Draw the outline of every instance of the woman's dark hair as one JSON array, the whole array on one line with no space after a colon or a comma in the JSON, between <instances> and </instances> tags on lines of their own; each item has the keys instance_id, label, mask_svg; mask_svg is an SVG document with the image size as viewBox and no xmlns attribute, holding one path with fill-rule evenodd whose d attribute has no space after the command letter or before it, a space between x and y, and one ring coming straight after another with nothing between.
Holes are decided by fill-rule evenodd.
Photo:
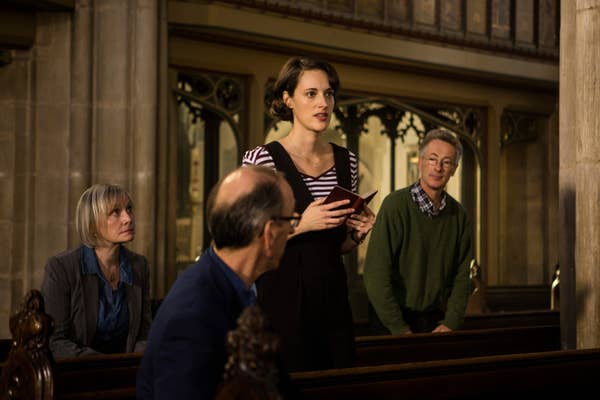
<instances>
[{"instance_id":1,"label":"woman's dark hair","mask_svg":"<svg viewBox=\"0 0 600 400\"><path fill-rule=\"evenodd\" d=\"M339 78L337 73L333 66L324 61L307 57L291 57L284 65L280 71L278 77L273 86L273 97L270 111L273 116L284 121L293 121L293 114L291 109L287 107L283 100L283 94L286 90L291 97L297 86L301 73L310 70L319 70L323 71L327 74L330 85L334 92L334 97L339 88Z\"/></svg>"}]
</instances>

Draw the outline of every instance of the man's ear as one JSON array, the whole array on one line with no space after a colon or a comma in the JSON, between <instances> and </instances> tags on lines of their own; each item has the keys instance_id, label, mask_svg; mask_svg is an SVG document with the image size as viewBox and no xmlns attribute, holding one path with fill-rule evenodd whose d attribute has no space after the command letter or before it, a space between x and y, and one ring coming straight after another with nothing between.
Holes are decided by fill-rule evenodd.
<instances>
[{"instance_id":1,"label":"man's ear","mask_svg":"<svg viewBox=\"0 0 600 400\"><path fill-rule=\"evenodd\" d=\"M275 228L273 220L268 220L265 224L263 228L262 237L262 242L265 253L267 256L271 256L274 241L275 237Z\"/></svg>"},{"instance_id":2,"label":"man's ear","mask_svg":"<svg viewBox=\"0 0 600 400\"><path fill-rule=\"evenodd\" d=\"M458 167L458 165L454 165L452 168L452 172L451 172L450 176L453 177Z\"/></svg>"}]
</instances>

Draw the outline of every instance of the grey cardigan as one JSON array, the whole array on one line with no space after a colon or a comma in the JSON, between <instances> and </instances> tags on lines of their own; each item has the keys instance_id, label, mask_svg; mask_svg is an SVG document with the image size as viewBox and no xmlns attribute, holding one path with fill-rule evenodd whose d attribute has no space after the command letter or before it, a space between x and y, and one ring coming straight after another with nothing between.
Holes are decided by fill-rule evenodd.
<instances>
[{"instance_id":1,"label":"grey cardigan","mask_svg":"<svg viewBox=\"0 0 600 400\"><path fill-rule=\"evenodd\" d=\"M44 296L46 311L55 320L55 329L50 339L50 348L55 357L74 357L99 353L90 347L94 339L97 323L99 303L99 279L97 275L83 275L82 270L82 246L51 257L47 262L41 290ZM129 330L126 345L126 352L143 351L151 322L151 310L149 294L149 275L146 257L126 250L132 270L132 286L127 285L126 295L129 312Z\"/></svg>"}]
</instances>

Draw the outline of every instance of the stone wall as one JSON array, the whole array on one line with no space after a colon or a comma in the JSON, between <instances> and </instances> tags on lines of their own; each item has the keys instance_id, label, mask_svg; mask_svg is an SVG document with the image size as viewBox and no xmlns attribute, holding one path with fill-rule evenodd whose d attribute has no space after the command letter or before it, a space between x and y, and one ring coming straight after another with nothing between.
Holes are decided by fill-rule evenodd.
<instances>
[{"instance_id":1,"label":"stone wall","mask_svg":"<svg viewBox=\"0 0 600 400\"><path fill-rule=\"evenodd\" d=\"M0 338L9 336L7 324L9 314L15 309L25 291L40 287L43 276L43 267L48 257L80 243L74 228L74 214L78 198L86 187L98 182L110 182L123 185L131 192L136 208L137 236L131 248L146 255L154 269L157 115L158 0L134 1L101 0L79 0L73 12L37 13L35 42L31 50L14 50L12 63L0 69L0 208L0 324Z\"/></svg>"}]
</instances>

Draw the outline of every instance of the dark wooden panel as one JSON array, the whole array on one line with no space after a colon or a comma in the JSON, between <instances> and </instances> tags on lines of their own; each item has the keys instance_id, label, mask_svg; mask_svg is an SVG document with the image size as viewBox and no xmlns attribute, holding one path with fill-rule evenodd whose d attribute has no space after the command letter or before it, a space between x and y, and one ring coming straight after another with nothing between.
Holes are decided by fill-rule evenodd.
<instances>
[{"instance_id":1,"label":"dark wooden panel","mask_svg":"<svg viewBox=\"0 0 600 400\"><path fill-rule=\"evenodd\" d=\"M141 352L124 354L101 355L77 358L65 358L56 360L54 369L55 399L85 399L89 398L100 399L135 399L135 386L137 371L142 356Z\"/></svg>"},{"instance_id":2,"label":"dark wooden panel","mask_svg":"<svg viewBox=\"0 0 600 400\"><path fill-rule=\"evenodd\" d=\"M535 286L486 286L485 297L486 304L490 312L509 311L542 310L546 310L550 309L550 285L539 285Z\"/></svg>"},{"instance_id":3,"label":"dark wooden panel","mask_svg":"<svg viewBox=\"0 0 600 400\"><path fill-rule=\"evenodd\" d=\"M556 325L560 325L560 313L556 310L550 310L549 307L537 309L523 310L518 309L523 300L517 300L520 296L511 297L513 292L500 290L499 293L492 292L493 308L497 311L475 314L466 314L461 330L479 329L502 328L525 326L533 326ZM370 321L355 321L355 336L386 335L391 333L381 324L374 311L370 310ZM529 293L528 296L533 296L540 303L546 301L542 299L542 295ZM518 311L502 311L507 309L510 310L514 308ZM517 305L512 303L516 301Z\"/></svg>"},{"instance_id":4,"label":"dark wooden panel","mask_svg":"<svg viewBox=\"0 0 600 400\"><path fill-rule=\"evenodd\" d=\"M466 316L463 326L464 330L477 329L500 328L512 327L529 326L560 325L560 312L553 310L540 310L538 311L525 311L497 313L477 314Z\"/></svg>"},{"instance_id":5,"label":"dark wooden panel","mask_svg":"<svg viewBox=\"0 0 600 400\"><path fill-rule=\"evenodd\" d=\"M551 351L560 350L560 328L558 324L549 326L485 329L432 334L419 334L396 336L383 336L357 337L356 341L357 353L357 366L366 366L412 362L486 356L506 354Z\"/></svg>"},{"instance_id":6,"label":"dark wooden panel","mask_svg":"<svg viewBox=\"0 0 600 400\"><path fill-rule=\"evenodd\" d=\"M294 373L292 377L297 386L303 391L305 400L330 399L384 399L391 398L414 399L506 399L506 395L516 398L556 398L560 396L572 397L575 389L579 392L594 393L597 387L597 372L600 367L600 348L590 350L575 350L472 358L345 369L314 372Z\"/></svg>"}]
</instances>

